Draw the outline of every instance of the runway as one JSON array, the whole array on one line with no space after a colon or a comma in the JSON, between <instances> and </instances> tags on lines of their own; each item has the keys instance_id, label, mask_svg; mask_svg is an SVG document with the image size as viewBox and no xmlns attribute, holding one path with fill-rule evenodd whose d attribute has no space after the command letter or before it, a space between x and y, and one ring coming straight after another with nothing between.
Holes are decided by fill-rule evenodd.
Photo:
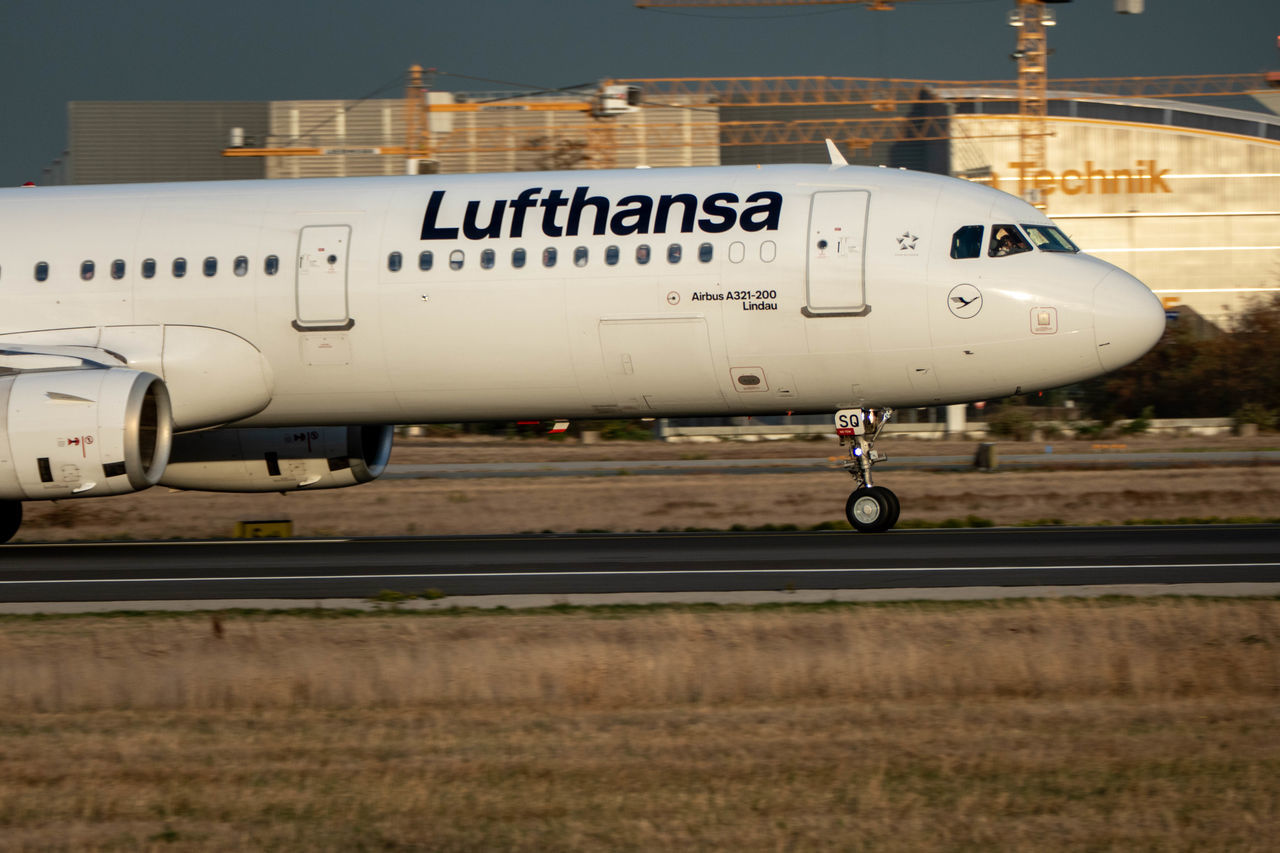
<instances>
[{"instance_id":1,"label":"runway","mask_svg":"<svg viewBox=\"0 0 1280 853\"><path fill-rule=\"evenodd\" d=\"M744 459L660 459L656 460L390 464L382 478L390 480L571 477L588 476L702 474L739 475L797 473L840 469L840 455L826 457L788 457ZM1052 452L1052 445L1046 445L1046 451L1034 453L1006 453L999 456L999 468L1009 470L1096 468L1174 468L1207 465L1221 466L1280 465L1280 451L1112 452ZM898 470L971 471L975 465L973 454L928 456L890 456L876 468L881 472Z\"/></svg>"},{"instance_id":2,"label":"runway","mask_svg":"<svg viewBox=\"0 0 1280 853\"><path fill-rule=\"evenodd\" d=\"M902 531L870 536L838 531L808 532L559 535L305 540L11 545L0 548L0 602L65 602L288 599L301 600L365 598L387 589L415 593L434 588L450 596L617 593L695 593L708 591L904 589L950 587L1027 587L1131 584L1280 583L1280 525L1223 525L1096 528L1020 528Z\"/></svg>"}]
</instances>

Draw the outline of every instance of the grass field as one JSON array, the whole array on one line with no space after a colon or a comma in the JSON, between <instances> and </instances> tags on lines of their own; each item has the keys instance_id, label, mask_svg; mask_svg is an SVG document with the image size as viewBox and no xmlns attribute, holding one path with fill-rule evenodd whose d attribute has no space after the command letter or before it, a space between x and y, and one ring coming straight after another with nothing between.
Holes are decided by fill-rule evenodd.
<instances>
[{"instance_id":1,"label":"grass field","mask_svg":"<svg viewBox=\"0 0 1280 853\"><path fill-rule=\"evenodd\" d=\"M1280 600L1105 600L958 604L788 606L751 611L704 607L338 616L322 613L0 619L0 850L266 849L381 850L979 850L1272 850L1280 825Z\"/></svg>"}]
</instances>

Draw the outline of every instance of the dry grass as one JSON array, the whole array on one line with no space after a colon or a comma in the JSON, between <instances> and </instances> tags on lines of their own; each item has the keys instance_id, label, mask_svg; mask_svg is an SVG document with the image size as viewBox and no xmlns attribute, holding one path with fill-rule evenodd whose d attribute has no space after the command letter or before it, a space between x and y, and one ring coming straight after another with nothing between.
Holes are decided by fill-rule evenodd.
<instances>
[{"instance_id":1,"label":"dry grass","mask_svg":"<svg viewBox=\"0 0 1280 853\"><path fill-rule=\"evenodd\" d=\"M619 476L506 479L378 481L352 489L293 494L236 495L201 492L168 493L160 489L102 500L29 503L19 540L201 538L229 536L237 520L291 518L296 536L359 536L649 530L792 524L805 528L827 521L841 521L852 480L841 471L806 474ZM905 471L879 475L875 482L892 487L902 500L902 525L932 523L975 515L1005 525L1051 518L1066 524L1122 523L1130 519L1205 517L1280 518L1280 467L980 473L936 473ZM1212 500L1206 500L1206 484L1212 481Z\"/></svg>"},{"instance_id":2,"label":"dry grass","mask_svg":"<svg viewBox=\"0 0 1280 853\"><path fill-rule=\"evenodd\" d=\"M1280 603L1170 603L1116 607L1045 602L980 609L841 607L813 612L712 613L668 611L611 620L581 615L473 615L451 619L388 617L331 621L297 617L227 619L219 638L201 616L136 621L103 619L6 623L0 633L0 707L14 713L57 713L108 710L205 711L495 706L625 708L678 704L837 699L855 701L1123 696L1273 695L1280 686Z\"/></svg>"},{"instance_id":3,"label":"dry grass","mask_svg":"<svg viewBox=\"0 0 1280 853\"><path fill-rule=\"evenodd\" d=\"M287 494L227 494L154 490L103 500L28 503L19 541L196 538L228 537L239 520L289 518L300 537L649 530L792 524L802 528L843 519L843 506L854 481L838 469L811 473L735 475L702 474L484 479L382 480L351 489ZM903 500L902 524L921 526L975 515L1001 525L1050 520L1068 524L1122 523L1132 519L1227 518L1280 519L1280 466L1241 466L1228 468L974 472L881 471L876 482L892 487ZM680 459L813 458L822 463L841 453L833 441L728 442L708 445L620 442L586 445L542 440L512 441L467 438L444 441L406 440L395 444L394 463ZM1275 448L1276 435L1249 438L1179 439L1126 438L1122 444L1132 451L1207 448L1242 451ZM890 456L972 455L976 442L885 441ZM1042 444L1001 442L1002 454L1040 452ZM1058 453L1090 451L1091 442L1054 440ZM1204 497L1208 479L1214 482L1211 502Z\"/></svg>"},{"instance_id":4,"label":"dry grass","mask_svg":"<svg viewBox=\"0 0 1280 853\"><path fill-rule=\"evenodd\" d=\"M998 605L794 608L757 613L681 611L364 617L224 616L219 637L205 618L0 620L0 849L419 849L440 850L891 849L1271 849L1280 832L1280 601L1194 601L1055 602Z\"/></svg>"}]
</instances>

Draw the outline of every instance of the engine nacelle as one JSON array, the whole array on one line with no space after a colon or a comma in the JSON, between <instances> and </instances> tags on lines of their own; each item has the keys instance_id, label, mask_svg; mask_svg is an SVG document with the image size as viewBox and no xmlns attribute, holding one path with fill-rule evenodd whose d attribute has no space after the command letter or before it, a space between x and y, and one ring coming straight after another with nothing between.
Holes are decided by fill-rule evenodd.
<instances>
[{"instance_id":1,"label":"engine nacelle","mask_svg":"<svg viewBox=\"0 0 1280 853\"><path fill-rule=\"evenodd\" d=\"M121 494L145 489L157 483L169 457L172 434L172 417L169 396L162 379L152 374L126 368L35 369L0 377L0 500L49 500Z\"/></svg>"},{"instance_id":2,"label":"engine nacelle","mask_svg":"<svg viewBox=\"0 0 1280 853\"><path fill-rule=\"evenodd\" d=\"M390 455L393 433L391 425L342 427L218 429L174 436L171 459L159 482L176 489L233 492L263 492L339 488L371 481L382 473Z\"/></svg>"}]
</instances>

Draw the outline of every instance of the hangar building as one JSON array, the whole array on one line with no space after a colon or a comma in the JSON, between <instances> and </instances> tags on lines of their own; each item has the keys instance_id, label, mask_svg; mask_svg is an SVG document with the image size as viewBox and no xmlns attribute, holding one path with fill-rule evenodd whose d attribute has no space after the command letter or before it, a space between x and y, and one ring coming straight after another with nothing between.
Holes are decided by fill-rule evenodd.
<instances>
[{"instance_id":1,"label":"hangar building","mask_svg":"<svg viewBox=\"0 0 1280 853\"><path fill-rule=\"evenodd\" d=\"M1132 272L1165 299L1218 319L1240 309L1248 299L1280 291L1280 115L1265 109L1229 109L1184 101L1102 97L1086 93L1050 92L1044 168L1028 168L1020 159L1016 91L933 84L914 102L887 107L908 129L899 140L858 141L849 123L886 111L885 105L753 105L726 98L713 105L668 100L599 120L587 98L577 104L567 95L531 97L507 93L430 93L431 170L445 173L580 168L827 161L822 135L835 137L852 163L918 169L975 179L1041 203L1081 247ZM404 174L404 158L371 153L380 146L404 145L406 122L404 99L373 99L361 101L191 102L74 102L69 105L69 150L56 182L87 183ZM320 146L335 153L325 156L222 157L234 127L248 146ZM808 140L745 139L741 128L770 123L810 129ZM913 122L946 128L944 133L910 138Z\"/></svg>"}]
</instances>

